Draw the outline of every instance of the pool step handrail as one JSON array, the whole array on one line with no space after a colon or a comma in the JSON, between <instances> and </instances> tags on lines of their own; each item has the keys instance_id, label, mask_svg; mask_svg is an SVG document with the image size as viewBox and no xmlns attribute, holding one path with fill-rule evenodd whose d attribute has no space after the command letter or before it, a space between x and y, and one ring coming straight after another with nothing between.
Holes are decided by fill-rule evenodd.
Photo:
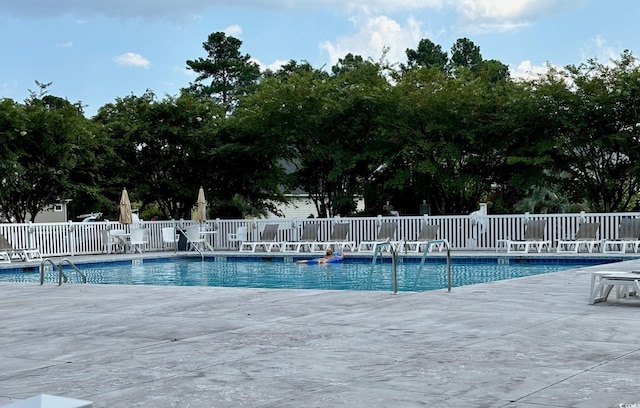
<instances>
[{"instance_id":1,"label":"pool step handrail","mask_svg":"<svg viewBox=\"0 0 640 408\"><path fill-rule=\"evenodd\" d=\"M53 261L49 258L46 258L41 261L39 270L40 272L40 285L43 285L44 283L45 264L51 264L52 268L57 271L57 267ZM59 270L58 269L59 281L59 285L61 285L62 281L62 277Z\"/></svg>"},{"instance_id":2,"label":"pool step handrail","mask_svg":"<svg viewBox=\"0 0 640 408\"><path fill-rule=\"evenodd\" d=\"M44 285L45 264L50 264L53 269L57 270L58 274L58 286L61 286L63 282L67 282L67 278L63 271L62 265L66 262L80 275L82 279L82 283L86 283L87 279L85 274L72 262L68 258L64 258L56 265L50 258L46 258L41 261L40 266L40 285Z\"/></svg>"},{"instance_id":3,"label":"pool step handrail","mask_svg":"<svg viewBox=\"0 0 640 408\"><path fill-rule=\"evenodd\" d=\"M374 247L374 255L372 261L371 270L369 276L367 285L367 289L371 289L372 278L373 272L377 261L378 255L381 255L381 249L388 246L390 253L392 257L392 273L393 293L397 295L397 249L395 245L388 239L383 242L376 243Z\"/></svg>"},{"instance_id":4,"label":"pool step handrail","mask_svg":"<svg viewBox=\"0 0 640 408\"><path fill-rule=\"evenodd\" d=\"M450 252L451 248L449 241L445 239L438 240L428 241L425 245L419 268L416 274L414 285L414 290L416 289L421 272L427 256L428 256L431 245L443 245L446 247L447 273L447 286L448 292L451 292L452 283L451 272L451 256Z\"/></svg>"},{"instance_id":5,"label":"pool step handrail","mask_svg":"<svg viewBox=\"0 0 640 408\"><path fill-rule=\"evenodd\" d=\"M68 258L64 258L58 263L59 273L61 277L63 275L62 268L63 264L66 263L72 267L75 271L77 273L81 276L82 282L82 283L86 283L87 281L86 275L70 260ZM59 285L61 285L62 281L59 281Z\"/></svg>"}]
</instances>

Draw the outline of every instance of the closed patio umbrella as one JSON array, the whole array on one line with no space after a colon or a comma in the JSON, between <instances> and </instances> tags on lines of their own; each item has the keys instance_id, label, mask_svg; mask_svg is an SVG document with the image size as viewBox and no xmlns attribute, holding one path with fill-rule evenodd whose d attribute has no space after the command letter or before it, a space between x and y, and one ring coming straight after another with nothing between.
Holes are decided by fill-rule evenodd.
<instances>
[{"instance_id":1,"label":"closed patio umbrella","mask_svg":"<svg viewBox=\"0 0 640 408\"><path fill-rule=\"evenodd\" d=\"M204 223L206 220L206 202L203 188L201 187L200 187L197 200L197 206L196 221L200 223Z\"/></svg>"},{"instance_id":2,"label":"closed patio umbrella","mask_svg":"<svg viewBox=\"0 0 640 408\"><path fill-rule=\"evenodd\" d=\"M119 222L123 224L132 224L132 213L130 200L127 191L125 187L122 192L120 203L120 211Z\"/></svg>"}]
</instances>

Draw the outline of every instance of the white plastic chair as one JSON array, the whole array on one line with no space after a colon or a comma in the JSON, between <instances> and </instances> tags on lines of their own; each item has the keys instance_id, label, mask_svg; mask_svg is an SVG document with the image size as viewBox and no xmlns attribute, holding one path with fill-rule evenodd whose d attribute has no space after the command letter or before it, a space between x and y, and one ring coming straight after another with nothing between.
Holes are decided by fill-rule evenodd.
<instances>
[{"instance_id":1,"label":"white plastic chair","mask_svg":"<svg viewBox=\"0 0 640 408\"><path fill-rule=\"evenodd\" d=\"M102 248L102 252L109 254L113 252L117 252L119 248L119 242L117 238L113 236L109 230L101 230Z\"/></svg>"},{"instance_id":2,"label":"white plastic chair","mask_svg":"<svg viewBox=\"0 0 640 408\"><path fill-rule=\"evenodd\" d=\"M232 233L228 234L228 241L234 243L234 242L238 242L241 244L246 241L247 241L248 233L248 229L245 225L244 227L238 227L236 233Z\"/></svg>"},{"instance_id":3,"label":"white plastic chair","mask_svg":"<svg viewBox=\"0 0 640 408\"><path fill-rule=\"evenodd\" d=\"M185 232L187 240L189 244L189 249L192 250L198 249L203 250L205 246L205 240L200 231L200 226L193 226L187 228Z\"/></svg>"},{"instance_id":4,"label":"white plastic chair","mask_svg":"<svg viewBox=\"0 0 640 408\"><path fill-rule=\"evenodd\" d=\"M147 242L144 229L132 229L130 239L130 247L132 252L136 251L139 252L144 252Z\"/></svg>"},{"instance_id":5,"label":"white plastic chair","mask_svg":"<svg viewBox=\"0 0 640 408\"><path fill-rule=\"evenodd\" d=\"M176 229L173 227L166 227L162 229L163 250L166 250L168 248L175 248L177 244L180 236L176 233Z\"/></svg>"}]
</instances>

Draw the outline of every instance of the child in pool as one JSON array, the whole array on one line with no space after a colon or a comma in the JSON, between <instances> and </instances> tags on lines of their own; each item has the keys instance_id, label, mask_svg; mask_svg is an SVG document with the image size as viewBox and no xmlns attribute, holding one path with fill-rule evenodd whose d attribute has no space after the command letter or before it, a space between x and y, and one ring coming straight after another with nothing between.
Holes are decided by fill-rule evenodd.
<instances>
[{"instance_id":1,"label":"child in pool","mask_svg":"<svg viewBox=\"0 0 640 408\"><path fill-rule=\"evenodd\" d=\"M329 246L326 250L325 254L322 258L318 258L307 260L300 260L295 263L302 264L322 264L329 263L338 262L342 261L344 256L341 254L334 254L333 248Z\"/></svg>"}]
</instances>

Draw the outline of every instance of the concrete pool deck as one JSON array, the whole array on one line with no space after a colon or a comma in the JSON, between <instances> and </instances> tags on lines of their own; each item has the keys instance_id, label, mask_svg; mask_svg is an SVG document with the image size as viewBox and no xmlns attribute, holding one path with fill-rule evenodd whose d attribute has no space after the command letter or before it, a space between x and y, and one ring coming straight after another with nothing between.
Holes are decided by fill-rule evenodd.
<instances>
[{"instance_id":1,"label":"concrete pool deck","mask_svg":"<svg viewBox=\"0 0 640 408\"><path fill-rule=\"evenodd\" d=\"M0 406L43 393L92 401L95 407L404 407L586 407L601 408L640 403L640 299L634 297L617 300L614 293L607 302L588 306L590 270L640 270L640 259L625 262L464 287L419 293L243 289L235 288L49 284L0 283Z\"/></svg>"}]
</instances>

